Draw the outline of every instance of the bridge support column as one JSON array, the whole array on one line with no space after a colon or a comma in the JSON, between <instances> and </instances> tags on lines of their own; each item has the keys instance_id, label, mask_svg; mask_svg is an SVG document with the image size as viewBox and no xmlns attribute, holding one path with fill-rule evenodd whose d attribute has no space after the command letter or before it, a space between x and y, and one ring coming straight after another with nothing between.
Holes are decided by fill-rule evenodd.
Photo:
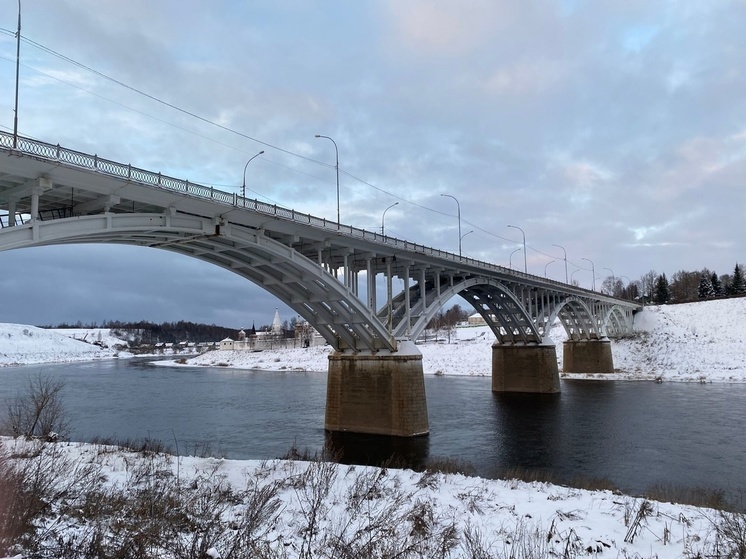
<instances>
[{"instance_id":1,"label":"bridge support column","mask_svg":"<svg viewBox=\"0 0 746 559\"><path fill-rule=\"evenodd\" d=\"M555 345L547 343L530 345L498 344L492 345L492 392L560 393L559 375Z\"/></svg>"},{"instance_id":2,"label":"bridge support column","mask_svg":"<svg viewBox=\"0 0 746 559\"><path fill-rule=\"evenodd\" d=\"M412 342L400 342L397 353L380 354L360 353L354 355L335 352L329 356L325 428L330 431L338 431L410 437L429 433L429 427L421 352Z\"/></svg>"},{"instance_id":3,"label":"bridge support column","mask_svg":"<svg viewBox=\"0 0 746 559\"><path fill-rule=\"evenodd\" d=\"M611 342L607 339L601 340L585 340L575 341L569 340L564 342L563 347L563 372L580 373L614 373L614 368L611 347Z\"/></svg>"}]
</instances>

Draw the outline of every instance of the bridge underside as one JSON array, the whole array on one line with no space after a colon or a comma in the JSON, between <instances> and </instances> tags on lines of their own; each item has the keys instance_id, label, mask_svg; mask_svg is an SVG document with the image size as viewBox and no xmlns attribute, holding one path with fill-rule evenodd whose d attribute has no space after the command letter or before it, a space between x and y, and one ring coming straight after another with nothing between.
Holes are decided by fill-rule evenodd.
<instances>
[{"instance_id":1,"label":"bridge underside","mask_svg":"<svg viewBox=\"0 0 746 559\"><path fill-rule=\"evenodd\" d=\"M292 308L327 340L332 348L326 425L328 429L404 435L418 435L428 431L421 356L410 348L450 299L458 294L482 316L495 335L493 390L555 391L556 361L549 347L548 329L558 320L566 330L571 355L564 368L613 369L602 357L609 338L631 335L634 303L435 249L348 226L218 190L26 138L16 139L0 130L0 251L36 246L79 243L120 243L173 251L225 268L262 287ZM384 301L377 301L381 281L385 292ZM404 288L394 294L394 283Z\"/></svg>"}]
</instances>

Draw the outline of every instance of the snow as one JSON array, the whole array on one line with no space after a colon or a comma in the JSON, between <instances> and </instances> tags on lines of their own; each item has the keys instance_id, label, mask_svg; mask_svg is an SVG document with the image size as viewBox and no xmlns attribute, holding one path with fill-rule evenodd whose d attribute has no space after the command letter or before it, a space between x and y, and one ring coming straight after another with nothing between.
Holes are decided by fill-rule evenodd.
<instances>
[{"instance_id":1,"label":"snow","mask_svg":"<svg viewBox=\"0 0 746 559\"><path fill-rule=\"evenodd\" d=\"M635 316L636 337L611 341L615 373L599 375L562 374L562 378L582 378L616 380L650 380L700 382L746 382L746 297L685 304L647 307ZM424 375L491 375L491 347L495 340L490 330L484 326L457 328L448 344L447 339L417 345L423 356ZM287 370L326 372L328 365L329 346L317 346L306 348L264 350L260 352L215 350L189 359L176 361L158 361L158 365L191 366L220 366L241 369ZM562 343L567 337L560 324L556 324L549 334L557 345L558 365L562 371Z\"/></svg>"},{"instance_id":2,"label":"snow","mask_svg":"<svg viewBox=\"0 0 746 559\"><path fill-rule=\"evenodd\" d=\"M611 341L615 373L590 375L563 373L562 378L582 378L616 380L648 380L702 382L746 382L746 297L676 305L649 306L635 316L636 337ZM0 366L80 361L132 356L115 348L122 342L107 329L79 329L47 330L25 325L0 324ZM441 336L440 342L429 342L417 345L423 356L423 367L425 375L472 375L487 376L491 374L491 348L494 338L488 327L466 327L456 329L449 342ZM330 346L313 346L308 348L279 349L258 351L209 351L192 358L155 362L159 365L182 366L217 366L241 369L255 369L326 372ZM562 371L562 342L567 338L561 326L557 323L549 334L557 345L558 365Z\"/></svg>"},{"instance_id":3,"label":"snow","mask_svg":"<svg viewBox=\"0 0 746 559\"><path fill-rule=\"evenodd\" d=\"M440 522L454 522L461 537L466 529L480 531L494 556L510 555L508 547L518 531L539 533L546 549L563 556L572 545L577 555L617 557L656 557L660 559L707 554L719 513L709 509L651 501L606 491L589 491L537 482L527 483L514 480L490 480L453 474L430 474L411 471L336 465L319 533L331 532L341 526L349 511L347 498L362 474L386 476L381 493L370 500L370 510L394 510L394 493L403 491L409 503L429 503ZM648 307L635 318L636 338L611 342L616 373L603 375L567 375L563 377L704 382L746 382L746 299L732 299L677 305ZM291 557L301 544L304 506L302 489L286 480L296 479L309 469L321 467L316 463L289 461L243 461L190 457L164 457L172 475L184 480L203 478L207 472L236 488L245 487L248 478L264 483L283 479L281 517L267 536L270 541L284 542ZM68 331L64 334L22 325L0 324L0 366L112 358L116 352L67 337L71 335L99 338L97 332ZM459 328L451 342L420 344L425 374L490 375L492 335L486 327ZM255 352L213 351L186 360L186 366L224 366L245 369L327 371L329 346ZM55 443L77 464L96 461L108 486L126 488L133 462L144 455L97 445L77 443ZM646 501L651 508L631 538L634 519ZM0 437L3 452L14 452L16 446L30 443ZM561 343L565 338L562 329L555 326L550 334L557 344L561 368ZM228 517L241 515L241 503L237 503L226 513ZM468 557L462 540L452 557ZM207 555L219 557L222 549L214 547Z\"/></svg>"},{"instance_id":4,"label":"snow","mask_svg":"<svg viewBox=\"0 0 746 559\"><path fill-rule=\"evenodd\" d=\"M603 490L584 490L538 482L523 482L515 480L490 480L460 475L332 464L333 472L329 494L323 497L316 533L318 539L339 536L341 526L353 526L350 496L365 491L363 520L399 515L410 507L431 511L428 521L443 527L453 523L461 542L450 557L467 557L463 535L467 529L481 534L495 556L514 556L508 552L521 534L539 550L550 551L555 556L654 557L661 559L695 556L713 542L713 524L719 516L714 510L647 500ZM154 456L100 445L58 442L56 446L76 465L97 464L100 469L100 478L106 486L132 491L133 475L138 463L150 461L149 468L157 473L153 482L162 484L164 479L178 479L183 491L210 483L228 485L236 491L279 483L280 522L273 522L265 540L284 548L290 557L296 557L304 536L309 504L320 489L307 474L315 470L318 484L325 463L282 460L262 461L240 461L210 458L161 456L153 463ZM241 501L232 504L222 515L226 522L238 521L246 505ZM6 453L22 453L30 443L0 437ZM646 513L635 528L635 520L642 506ZM207 552L210 557L221 556L217 546ZM534 556L522 549L516 551L515 556Z\"/></svg>"},{"instance_id":5,"label":"snow","mask_svg":"<svg viewBox=\"0 0 746 559\"><path fill-rule=\"evenodd\" d=\"M105 349L96 345L73 339L57 331L43 329L25 325L5 324L0 324L0 367L5 366L27 365L44 363L63 362L89 361L97 359L112 358L117 355L117 351L111 348Z\"/></svg>"}]
</instances>

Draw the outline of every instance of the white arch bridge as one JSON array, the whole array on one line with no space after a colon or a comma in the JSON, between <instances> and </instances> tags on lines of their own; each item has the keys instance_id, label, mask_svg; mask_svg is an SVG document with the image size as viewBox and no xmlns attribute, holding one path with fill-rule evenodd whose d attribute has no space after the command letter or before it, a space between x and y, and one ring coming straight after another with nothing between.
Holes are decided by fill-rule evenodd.
<instances>
[{"instance_id":1,"label":"white arch bridge","mask_svg":"<svg viewBox=\"0 0 746 559\"><path fill-rule=\"evenodd\" d=\"M0 251L36 246L78 243L118 243L169 250L219 265L257 284L280 299L316 328L335 350L330 357L326 422L327 429L412 436L428 432L421 355L413 343L443 306L453 295L461 295L485 320L496 337L493 349L493 391L559 391L556 352L546 333L557 318L566 329L565 370L585 372L613 370L608 339L632 334L632 317L639 305L609 296L321 218L46 143L0 132ZM394 294L394 285L402 286L401 293Z\"/></svg>"}]
</instances>

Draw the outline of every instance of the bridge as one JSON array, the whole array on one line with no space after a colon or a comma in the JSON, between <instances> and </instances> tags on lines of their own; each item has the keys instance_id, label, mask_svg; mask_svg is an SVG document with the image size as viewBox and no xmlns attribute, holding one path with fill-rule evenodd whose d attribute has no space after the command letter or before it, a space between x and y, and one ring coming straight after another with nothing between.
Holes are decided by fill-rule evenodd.
<instances>
[{"instance_id":1,"label":"bridge","mask_svg":"<svg viewBox=\"0 0 746 559\"><path fill-rule=\"evenodd\" d=\"M612 373L613 361L609 339L631 334L636 303L326 219L51 144L0 132L0 251L38 246L77 243L117 243L167 250L203 260L236 273L277 297L310 323L334 349L330 354L325 425L328 430L407 436L429 433L421 354L414 342L447 301L458 294L482 316L495 336L492 359L492 390L498 392L560 392L556 347L547 332L558 319L568 334L563 347L563 371Z\"/></svg>"}]
</instances>

